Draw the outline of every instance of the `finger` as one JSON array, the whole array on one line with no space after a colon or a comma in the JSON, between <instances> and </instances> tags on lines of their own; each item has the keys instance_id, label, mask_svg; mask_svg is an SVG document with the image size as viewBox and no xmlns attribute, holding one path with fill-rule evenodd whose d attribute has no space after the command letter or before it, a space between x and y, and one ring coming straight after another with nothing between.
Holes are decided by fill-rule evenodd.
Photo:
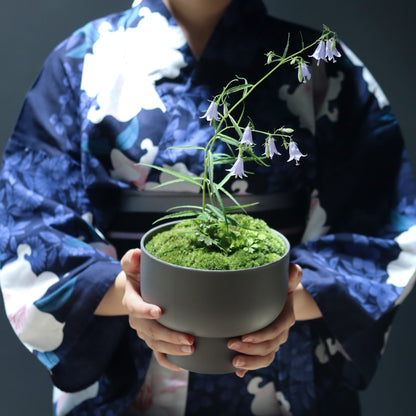
<instances>
[{"instance_id":1,"label":"finger","mask_svg":"<svg viewBox=\"0 0 416 416\"><path fill-rule=\"evenodd\" d=\"M161 341L156 341L152 339L147 340L143 339L149 347L155 352L163 354L168 354L178 356L183 356L192 355L194 352L194 347L189 345L180 345L172 344Z\"/></svg>"},{"instance_id":2,"label":"finger","mask_svg":"<svg viewBox=\"0 0 416 416\"><path fill-rule=\"evenodd\" d=\"M235 373L238 377L242 378L244 377L248 370L239 370Z\"/></svg>"},{"instance_id":3,"label":"finger","mask_svg":"<svg viewBox=\"0 0 416 416\"><path fill-rule=\"evenodd\" d=\"M290 263L289 268L288 293L289 292L293 292L296 288L300 282L303 275L303 269L298 265L294 263Z\"/></svg>"},{"instance_id":4,"label":"finger","mask_svg":"<svg viewBox=\"0 0 416 416\"><path fill-rule=\"evenodd\" d=\"M125 285L125 290L124 295L122 301L123 306L129 311L129 315L137 318L156 319L160 318L162 314L161 308L159 306L151 304L144 302L133 282L127 278Z\"/></svg>"},{"instance_id":5,"label":"finger","mask_svg":"<svg viewBox=\"0 0 416 416\"><path fill-rule=\"evenodd\" d=\"M173 371L186 371L180 367L177 366L169 361L166 355L166 354L155 352L154 351L155 357L156 359L161 366L169 369Z\"/></svg>"},{"instance_id":6,"label":"finger","mask_svg":"<svg viewBox=\"0 0 416 416\"><path fill-rule=\"evenodd\" d=\"M228 346L229 349L236 351L242 354L249 355L267 356L269 354L277 352L282 344L283 344L287 341L289 332L288 330L281 332L276 338L272 340L259 343L251 343L243 342L234 339L229 341Z\"/></svg>"},{"instance_id":7,"label":"finger","mask_svg":"<svg viewBox=\"0 0 416 416\"><path fill-rule=\"evenodd\" d=\"M276 319L269 325L267 327L255 332L242 336L241 340L246 343L262 343L268 341L274 340L282 333L286 331L295 324L296 321L293 309L293 294L289 293L284 307L282 311Z\"/></svg>"},{"instance_id":8,"label":"finger","mask_svg":"<svg viewBox=\"0 0 416 416\"><path fill-rule=\"evenodd\" d=\"M141 253L140 249L131 249L125 253L120 262L123 269L127 277L135 280L139 281L140 271L140 259Z\"/></svg>"},{"instance_id":9,"label":"finger","mask_svg":"<svg viewBox=\"0 0 416 416\"><path fill-rule=\"evenodd\" d=\"M173 344L177 346L192 346L194 343L194 337L191 335L176 331L170 329L153 320L141 319L137 319L133 317L130 317L129 321L132 328L136 330L138 336L148 342L149 346L153 349L160 350L156 347L158 342L166 344ZM170 351L166 351L164 352L170 353Z\"/></svg>"},{"instance_id":10,"label":"finger","mask_svg":"<svg viewBox=\"0 0 416 416\"><path fill-rule=\"evenodd\" d=\"M238 355L234 358L232 362L234 367L240 370L253 370L261 368L268 367L273 361L276 353L272 353L265 356L258 356Z\"/></svg>"}]
</instances>

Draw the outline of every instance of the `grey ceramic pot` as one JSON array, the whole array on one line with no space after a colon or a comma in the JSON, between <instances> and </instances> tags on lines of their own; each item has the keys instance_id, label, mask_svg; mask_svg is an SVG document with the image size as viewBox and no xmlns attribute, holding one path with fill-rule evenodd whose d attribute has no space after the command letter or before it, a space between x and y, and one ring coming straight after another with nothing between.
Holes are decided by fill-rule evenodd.
<instances>
[{"instance_id":1,"label":"grey ceramic pot","mask_svg":"<svg viewBox=\"0 0 416 416\"><path fill-rule=\"evenodd\" d=\"M285 304L288 287L289 252L290 246L286 238L276 231L285 243L287 248L285 255L278 260L263 266L241 270L215 271L188 268L167 263L151 255L145 248L147 242L154 234L171 227L175 222L153 228L141 238L141 294L145 301L160 306L163 312L159 322L171 329L191 334L195 337L195 352L189 356L168 356L171 362L183 368L194 372L214 374L236 372L231 362L236 353L226 347L228 340L263 328L275 320Z\"/></svg>"}]
</instances>

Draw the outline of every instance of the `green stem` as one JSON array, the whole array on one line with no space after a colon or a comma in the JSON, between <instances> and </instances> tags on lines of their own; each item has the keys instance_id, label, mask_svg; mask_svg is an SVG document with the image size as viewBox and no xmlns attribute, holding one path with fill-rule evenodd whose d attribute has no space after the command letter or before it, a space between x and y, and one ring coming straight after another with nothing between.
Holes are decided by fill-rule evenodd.
<instances>
[{"instance_id":1,"label":"green stem","mask_svg":"<svg viewBox=\"0 0 416 416\"><path fill-rule=\"evenodd\" d=\"M308 46L304 47L297 52L280 60L277 64L254 84L249 87L246 93L227 111L230 115L253 91L279 68L283 65L289 62L302 53L317 44L323 37L322 35L321 37ZM212 150L220 132L225 130L227 127L222 130L220 130L225 118L226 117L222 117L217 126L214 120L214 135L208 142L205 148L204 155L204 174L202 192L202 210L205 211L206 207L206 195L207 189L212 194L210 190L211 186L207 177L207 154L208 150ZM220 102L227 90L225 87L217 100L217 104ZM229 176L227 180L228 182Z\"/></svg>"},{"instance_id":2,"label":"green stem","mask_svg":"<svg viewBox=\"0 0 416 416\"><path fill-rule=\"evenodd\" d=\"M206 206L206 196L207 176L207 149L205 146L204 153L204 174L202 186L202 212L205 212Z\"/></svg>"},{"instance_id":3,"label":"green stem","mask_svg":"<svg viewBox=\"0 0 416 416\"><path fill-rule=\"evenodd\" d=\"M265 75L249 88L247 93L242 97L229 109L229 114L239 105L245 100L247 96L274 72L283 65L290 61L305 51L309 49L318 43L321 39L321 37L316 40L311 44L303 48L297 52L283 59L268 72Z\"/></svg>"}]
</instances>

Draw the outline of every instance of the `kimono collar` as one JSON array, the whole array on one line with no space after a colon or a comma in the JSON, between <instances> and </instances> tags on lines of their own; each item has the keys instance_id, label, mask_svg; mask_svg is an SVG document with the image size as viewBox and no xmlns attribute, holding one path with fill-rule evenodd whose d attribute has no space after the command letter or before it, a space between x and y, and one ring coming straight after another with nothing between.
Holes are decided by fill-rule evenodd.
<instances>
[{"instance_id":1,"label":"kimono collar","mask_svg":"<svg viewBox=\"0 0 416 416\"><path fill-rule=\"evenodd\" d=\"M237 58L239 68L248 67L252 61L253 56L257 53L259 38L258 34L267 15L267 11L262 0L232 0L216 28L205 49L200 61L216 61L220 58L223 62L232 64ZM166 17L170 23L176 25L177 23L164 4L163 0L135 0L132 7L145 7Z\"/></svg>"},{"instance_id":2,"label":"kimono collar","mask_svg":"<svg viewBox=\"0 0 416 416\"><path fill-rule=\"evenodd\" d=\"M215 56L221 55L222 60L231 64L237 60L240 68L249 66L252 62L253 56L257 53L260 39L258 35L264 25L264 20L267 16L267 12L262 0L233 0L230 4L216 28L210 40L204 53L203 57L207 59L215 58Z\"/></svg>"}]
</instances>

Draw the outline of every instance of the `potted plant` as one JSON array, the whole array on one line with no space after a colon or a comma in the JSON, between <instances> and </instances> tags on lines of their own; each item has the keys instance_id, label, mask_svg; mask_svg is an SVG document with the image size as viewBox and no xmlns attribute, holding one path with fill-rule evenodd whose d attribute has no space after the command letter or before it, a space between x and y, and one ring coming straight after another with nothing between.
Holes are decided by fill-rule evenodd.
<instances>
[{"instance_id":1,"label":"potted plant","mask_svg":"<svg viewBox=\"0 0 416 416\"><path fill-rule=\"evenodd\" d=\"M233 194L226 189L227 182L233 177L244 178L247 174L243 164L249 160L264 166L275 155L280 155L274 141L281 140L284 148L289 152L288 162L293 161L298 165L302 154L293 138L294 130L282 126L272 132L258 131L252 119L247 123L244 112L244 101L258 86L284 64L293 65L298 72L299 82L307 82L311 76L308 65L303 56L310 48L317 47L311 56L317 60L332 60L340 55L336 48L336 34L324 25L323 34L313 43L292 54L288 54L289 39L281 56L269 51L266 62L273 67L255 83L249 83L245 78L236 77L225 86L220 94L214 97L204 116L213 127L214 133L205 147L187 147L204 153L204 169L201 177L191 177L169 169L152 165L148 166L173 175L174 179L162 185L183 181L189 181L201 189L201 204L172 207L169 214L161 218L172 222L151 228L141 239L141 293L145 301L159 305L163 312L160 322L169 328L192 334L195 338L195 352L189 356L169 356L174 364L191 371L206 373L225 373L236 371L232 364L233 352L227 348L227 340L263 328L272 322L282 310L287 296L290 244L282 234L269 228L264 222L248 215L246 210L256 203L240 204ZM264 153L260 155L254 151L253 133L264 138ZM217 182L214 173L216 167L232 164L225 177ZM230 153L215 153L213 149L217 139L223 142L229 147Z\"/></svg>"}]
</instances>

